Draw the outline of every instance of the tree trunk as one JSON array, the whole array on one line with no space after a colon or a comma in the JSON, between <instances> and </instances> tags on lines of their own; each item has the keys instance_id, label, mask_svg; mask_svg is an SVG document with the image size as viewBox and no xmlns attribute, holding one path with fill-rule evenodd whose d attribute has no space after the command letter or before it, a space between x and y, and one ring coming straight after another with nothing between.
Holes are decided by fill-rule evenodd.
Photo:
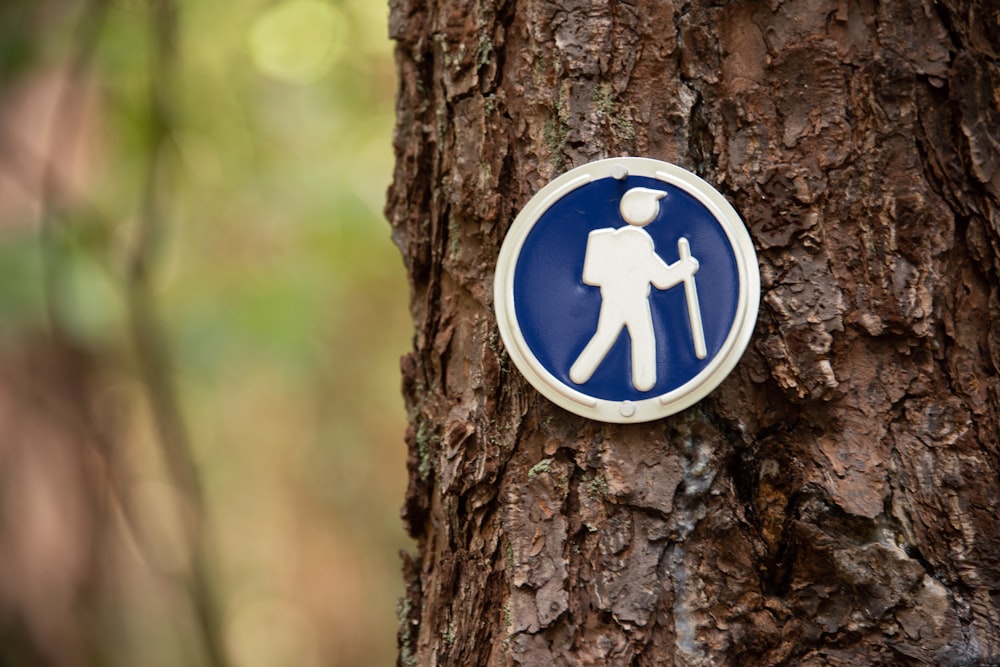
<instances>
[{"instance_id":1,"label":"tree trunk","mask_svg":"<svg viewBox=\"0 0 1000 667\"><path fill-rule=\"evenodd\" d=\"M1000 664L1000 94L1000 10L993 1L801 0L720 3L393 0L391 20L400 80L395 177L386 208L410 278L415 349L402 360L410 480L403 514L418 551L405 559L406 596L401 605L400 665L759 665ZM704 401L676 415L647 424L602 424L571 415L540 396L508 361L493 314L492 276L503 235L531 195L564 170L596 159L625 154L676 162L714 184L744 217L758 253L762 280L761 314L749 349L731 376Z\"/></svg>"}]
</instances>

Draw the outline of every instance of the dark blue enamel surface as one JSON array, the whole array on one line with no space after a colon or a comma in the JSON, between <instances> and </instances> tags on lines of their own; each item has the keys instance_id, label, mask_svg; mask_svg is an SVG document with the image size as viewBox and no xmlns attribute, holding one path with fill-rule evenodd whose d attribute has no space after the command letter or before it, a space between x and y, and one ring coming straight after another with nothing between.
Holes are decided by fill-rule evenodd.
<instances>
[{"instance_id":1,"label":"dark blue enamel surface","mask_svg":"<svg viewBox=\"0 0 1000 667\"><path fill-rule=\"evenodd\" d=\"M593 397L616 401L646 399L676 389L697 375L718 354L734 322L739 298L739 275L735 256L724 230L708 209L684 190L651 178L630 176L623 181L605 177L578 188L554 203L538 220L526 238L516 264L513 284L516 316L525 341L539 362L563 383ZM601 305L600 288L583 284L582 273L588 234L595 229L626 226L618 211L621 195L631 187L647 187L668 192L660 202L660 215L644 229L653 237L656 251L669 265L678 260L677 239L687 237L693 255L701 264L696 279L708 355L703 361L696 358L690 329L683 283L666 290L651 289L650 301L657 344L657 383L651 391L639 392L631 384L631 353L627 330L623 330L617 342L589 381L578 386L569 379L568 370L595 332Z\"/></svg>"}]
</instances>

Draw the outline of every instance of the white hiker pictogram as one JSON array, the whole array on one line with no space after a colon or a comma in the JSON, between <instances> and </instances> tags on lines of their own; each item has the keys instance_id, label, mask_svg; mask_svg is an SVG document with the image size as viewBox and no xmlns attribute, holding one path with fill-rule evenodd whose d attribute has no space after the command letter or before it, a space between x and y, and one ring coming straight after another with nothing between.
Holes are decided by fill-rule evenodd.
<instances>
[{"instance_id":1,"label":"white hiker pictogram","mask_svg":"<svg viewBox=\"0 0 1000 667\"><path fill-rule=\"evenodd\" d=\"M629 189L622 197L619 209L621 216L629 225L619 228L602 228L589 232L582 277L585 284L600 287L602 302L596 332L570 368L569 377L576 384L586 383L603 361L618 338L623 328L627 328L631 342L632 384L638 391L650 391L656 384L656 341L649 301L651 285L662 291L684 282L688 314L696 357L703 360L707 354L694 275L699 267L698 261L691 255L688 240L682 236L678 241L679 261L669 265L656 253L653 240L644 228L659 215L659 200L667 194L663 191L639 187Z\"/></svg>"}]
</instances>

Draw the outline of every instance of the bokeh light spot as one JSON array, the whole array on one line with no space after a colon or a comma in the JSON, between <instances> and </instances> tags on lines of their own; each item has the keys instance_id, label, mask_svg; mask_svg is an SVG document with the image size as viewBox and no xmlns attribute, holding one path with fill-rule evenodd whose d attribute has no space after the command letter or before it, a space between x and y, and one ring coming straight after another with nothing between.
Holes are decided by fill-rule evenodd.
<instances>
[{"instance_id":1,"label":"bokeh light spot","mask_svg":"<svg viewBox=\"0 0 1000 667\"><path fill-rule=\"evenodd\" d=\"M248 37L249 47L254 62L261 72L281 80L297 83L308 83L316 80L328 71L341 52L344 19L335 7L319 0L291 0L270 7L257 17L251 26Z\"/></svg>"}]
</instances>

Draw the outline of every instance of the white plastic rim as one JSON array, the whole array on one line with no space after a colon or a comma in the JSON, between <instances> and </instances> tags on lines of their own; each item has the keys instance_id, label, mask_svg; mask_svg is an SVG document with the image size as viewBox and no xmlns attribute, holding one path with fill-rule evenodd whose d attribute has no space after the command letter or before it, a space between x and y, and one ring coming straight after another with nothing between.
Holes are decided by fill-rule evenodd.
<instances>
[{"instance_id":1,"label":"white plastic rim","mask_svg":"<svg viewBox=\"0 0 1000 667\"><path fill-rule=\"evenodd\" d=\"M532 197L515 219L501 247L494 279L494 301L499 331L511 359L528 381L544 396L564 409L587 418L612 423L646 422L672 415L698 402L716 388L734 368L745 351L755 327L760 297L760 280L756 254L749 234L740 216L724 197L700 177L675 165L650 158L623 157L600 160L575 168L553 180ZM622 177L622 169L630 176L642 176L656 179L680 189L692 196L711 213L725 233L734 253L739 279L738 305L732 325L720 350L704 368L684 384L666 393L635 401L615 401L590 396L564 383L541 364L527 345L517 320L514 289L515 267L526 239L537 222L553 204L571 191L598 179Z\"/></svg>"}]
</instances>

